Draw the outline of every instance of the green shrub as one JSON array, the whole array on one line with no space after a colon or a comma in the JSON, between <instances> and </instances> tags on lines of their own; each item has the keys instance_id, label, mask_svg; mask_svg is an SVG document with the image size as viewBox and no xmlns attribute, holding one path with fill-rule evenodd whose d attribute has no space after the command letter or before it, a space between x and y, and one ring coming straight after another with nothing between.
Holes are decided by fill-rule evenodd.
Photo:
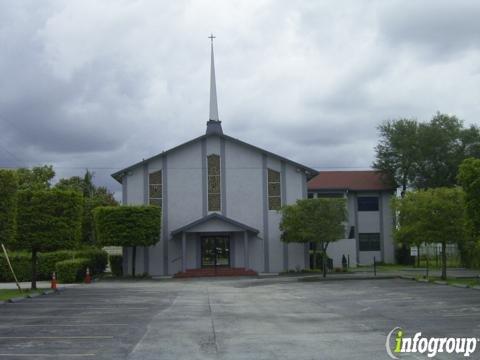
<instances>
[{"instance_id":1,"label":"green shrub","mask_svg":"<svg viewBox=\"0 0 480 360\"><path fill-rule=\"evenodd\" d=\"M86 269L89 263L89 259L83 258L78 258L73 260L66 260L58 262L55 267L56 271L57 278L60 282L65 283L70 283L82 281L84 278Z\"/></svg>"},{"instance_id":2,"label":"green shrub","mask_svg":"<svg viewBox=\"0 0 480 360\"><path fill-rule=\"evenodd\" d=\"M21 281L31 281L31 254L26 252L8 252L9 258L18 280ZM4 254L0 254L0 282L13 282L14 280Z\"/></svg>"},{"instance_id":3,"label":"green shrub","mask_svg":"<svg viewBox=\"0 0 480 360\"><path fill-rule=\"evenodd\" d=\"M76 254L78 257L85 258L89 260L88 265L91 275L95 275L100 274L104 272L108 262L108 255L106 251L99 249L91 248L93 249L86 249L77 251Z\"/></svg>"},{"instance_id":4,"label":"green shrub","mask_svg":"<svg viewBox=\"0 0 480 360\"><path fill-rule=\"evenodd\" d=\"M16 224L17 204L17 196L18 180L15 172L10 170L4 170L0 169L0 243L8 244L14 241Z\"/></svg>"},{"instance_id":5,"label":"green shrub","mask_svg":"<svg viewBox=\"0 0 480 360\"><path fill-rule=\"evenodd\" d=\"M53 252L41 253L38 254L38 267L37 280L51 280L52 273L56 270L56 263L67 260L74 260L80 258L85 258L89 261L87 265L89 267L92 275L99 274L104 271L107 263L108 255L104 250L92 248L94 249L70 250L65 250ZM17 277L19 281L31 281L31 254L27 252L9 252L9 257ZM14 281L4 255L0 253L0 282L9 282Z\"/></svg>"},{"instance_id":6,"label":"green shrub","mask_svg":"<svg viewBox=\"0 0 480 360\"><path fill-rule=\"evenodd\" d=\"M148 246L156 244L159 240L161 224L161 209L156 206L105 206L103 207L97 207L93 212L94 216L95 230L98 242L104 246L132 246L132 259L136 259L136 246ZM132 261L132 276L135 276L135 261Z\"/></svg>"},{"instance_id":7,"label":"green shrub","mask_svg":"<svg viewBox=\"0 0 480 360\"><path fill-rule=\"evenodd\" d=\"M39 280L50 280L53 272L55 271L55 267L56 263L66 260L75 259L75 251L62 250L60 251L40 253L38 255L38 264L37 275Z\"/></svg>"},{"instance_id":8,"label":"green shrub","mask_svg":"<svg viewBox=\"0 0 480 360\"><path fill-rule=\"evenodd\" d=\"M38 253L75 248L78 244L80 236L83 205L82 195L72 191L65 191L54 189L39 191L23 190L18 192L17 235L16 240L14 244L16 249L20 249L32 252L32 265L31 288L36 290L36 282L38 275Z\"/></svg>"},{"instance_id":9,"label":"green shrub","mask_svg":"<svg viewBox=\"0 0 480 360\"><path fill-rule=\"evenodd\" d=\"M123 256L121 255L110 255L109 258L110 266L112 274L116 276L122 276L123 274Z\"/></svg>"}]
</instances>

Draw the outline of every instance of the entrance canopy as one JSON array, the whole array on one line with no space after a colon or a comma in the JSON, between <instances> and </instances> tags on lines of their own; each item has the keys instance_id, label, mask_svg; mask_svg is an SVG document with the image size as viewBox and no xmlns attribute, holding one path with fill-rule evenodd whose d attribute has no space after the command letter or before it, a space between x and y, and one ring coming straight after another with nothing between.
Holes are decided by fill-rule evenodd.
<instances>
[{"instance_id":1,"label":"entrance canopy","mask_svg":"<svg viewBox=\"0 0 480 360\"><path fill-rule=\"evenodd\" d=\"M190 223L171 232L171 235L174 236L181 233L196 233L207 232L211 233L218 232L249 232L255 235L259 233L259 230L229 218L217 213L212 213L191 223Z\"/></svg>"}]
</instances>

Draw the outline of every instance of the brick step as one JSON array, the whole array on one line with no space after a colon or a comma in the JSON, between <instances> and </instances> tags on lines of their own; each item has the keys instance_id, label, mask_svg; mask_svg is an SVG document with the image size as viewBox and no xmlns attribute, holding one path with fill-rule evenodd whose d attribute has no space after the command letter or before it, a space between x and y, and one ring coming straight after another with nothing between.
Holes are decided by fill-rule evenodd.
<instances>
[{"instance_id":1,"label":"brick step","mask_svg":"<svg viewBox=\"0 0 480 360\"><path fill-rule=\"evenodd\" d=\"M241 268L216 268L218 269L210 268L206 268L202 269L188 269L184 272L180 272L174 275L175 278L201 277L227 276L254 276L258 274L254 271L249 269Z\"/></svg>"}]
</instances>

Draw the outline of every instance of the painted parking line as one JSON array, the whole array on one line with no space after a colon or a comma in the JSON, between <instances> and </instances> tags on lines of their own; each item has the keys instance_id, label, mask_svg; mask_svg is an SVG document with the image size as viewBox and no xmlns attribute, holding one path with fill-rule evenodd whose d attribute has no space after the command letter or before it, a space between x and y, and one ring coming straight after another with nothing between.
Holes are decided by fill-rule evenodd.
<instances>
[{"instance_id":1,"label":"painted parking line","mask_svg":"<svg viewBox=\"0 0 480 360\"><path fill-rule=\"evenodd\" d=\"M65 354L61 353L57 354L52 354L32 353L28 354L10 353L0 353L0 357L4 356L13 357L26 357L30 358L47 357L56 357L54 358L63 357L61 358L68 357L91 357L96 355L95 353L75 354Z\"/></svg>"},{"instance_id":2,"label":"painted parking line","mask_svg":"<svg viewBox=\"0 0 480 360\"><path fill-rule=\"evenodd\" d=\"M0 325L0 329L8 328L27 327L79 327L86 326L84 327L106 326L112 327L119 326L128 326L128 324L116 324L112 323L104 324L99 324L88 322L90 323L82 324L24 324L4 325Z\"/></svg>"},{"instance_id":3,"label":"painted parking line","mask_svg":"<svg viewBox=\"0 0 480 360\"><path fill-rule=\"evenodd\" d=\"M0 336L0 340L92 340L109 339L113 339L113 336Z\"/></svg>"}]
</instances>

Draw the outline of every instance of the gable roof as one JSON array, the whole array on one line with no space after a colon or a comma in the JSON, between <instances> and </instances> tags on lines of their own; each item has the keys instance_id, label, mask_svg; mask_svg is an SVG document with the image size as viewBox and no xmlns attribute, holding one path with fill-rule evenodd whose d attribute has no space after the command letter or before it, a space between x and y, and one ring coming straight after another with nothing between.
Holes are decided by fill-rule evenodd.
<instances>
[{"instance_id":1,"label":"gable roof","mask_svg":"<svg viewBox=\"0 0 480 360\"><path fill-rule=\"evenodd\" d=\"M281 156L268 151L245 142L230 136L223 134L205 134L195 138L149 158L143 160L123 169L116 172L111 175L114 179L121 183L122 181L122 177L129 171L147 162L164 156L180 148L196 142L201 140L210 136L217 136L221 138L225 139L260 152L263 154L273 157L286 162L293 166L297 167L303 171L307 174L307 179L310 179L316 175L319 172L302 164L293 161Z\"/></svg>"},{"instance_id":2,"label":"gable roof","mask_svg":"<svg viewBox=\"0 0 480 360\"><path fill-rule=\"evenodd\" d=\"M397 187L385 183L382 178L382 173L374 170L369 170L365 171L321 171L313 178L308 183L308 190L349 190L360 191L365 190L382 191L393 190Z\"/></svg>"},{"instance_id":3,"label":"gable roof","mask_svg":"<svg viewBox=\"0 0 480 360\"><path fill-rule=\"evenodd\" d=\"M184 226L172 231L171 234L173 236L180 233L187 231L192 228L199 225L207 222L211 220L216 219L235 226L246 231L249 231L255 234L259 234L259 230L256 229L244 224L229 218L217 213L213 213L190 223Z\"/></svg>"}]
</instances>

